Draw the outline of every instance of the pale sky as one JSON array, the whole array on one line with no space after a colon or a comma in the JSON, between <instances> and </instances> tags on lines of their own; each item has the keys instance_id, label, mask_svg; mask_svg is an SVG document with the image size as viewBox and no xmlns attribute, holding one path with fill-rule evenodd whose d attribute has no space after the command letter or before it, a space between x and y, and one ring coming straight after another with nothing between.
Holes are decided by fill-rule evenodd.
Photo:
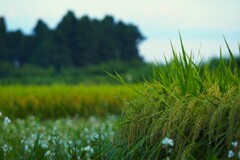
<instances>
[{"instance_id":1,"label":"pale sky","mask_svg":"<svg viewBox=\"0 0 240 160\"><path fill-rule=\"evenodd\" d=\"M240 0L146 0L123 0L119 1L107 0L24 0L0 0L0 16L4 16L9 30L21 29L25 33L31 33L32 29L36 25L36 21L40 18L46 22L50 28L54 28L60 22L61 18L65 15L68 10L72 10L78 18L84 15L88 15L93 18L102 19L106 14L114 16L116 20L122 20L127 23L132 23L138 26L143 35L147 38L139 47L140 53L146 61L163 61L164 55L169 59L172 54L171 52L170 39L173 43L175 49L180 52L179 37L178 32L181 32L185 47L189 54L192 50L196 58L197 57L200 49L200 55L206 59L213 56L219 56L219 49L221 44L224 53L227 51L223 38L225 36L233 52L239 54L238 45L240 41Z\"/></svg>"}]
</instances>

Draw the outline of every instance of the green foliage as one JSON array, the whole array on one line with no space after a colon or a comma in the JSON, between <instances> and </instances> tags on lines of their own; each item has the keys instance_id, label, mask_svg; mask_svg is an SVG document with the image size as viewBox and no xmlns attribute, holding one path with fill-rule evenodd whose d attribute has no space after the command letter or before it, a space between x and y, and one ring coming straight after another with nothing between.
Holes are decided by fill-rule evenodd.
<instances>
[{"instance_id":1,"label":"green foliage","mask_svg":"<svg viewBox=\"0 0 240 160\"><path fill-rule=\"evenodd\" d=\"M89 159L106 159L101 154L106 148L112 140L115 129L113 125L117 118L113 116L109 116L105 118L99 119L95 117L91 117L87 119L72 118L70 119L60 119L53 121L52 120L40 121L36 118L30 117L24 120L16 119L9 119L3 114L0 118L0 159L3 160L13 159L22 160L30 160L34 159L43 160L66 160Z\"/></svg>"},{"instance_id":2,"label":"green foliage","mask_svg":"<svg viewBox=\"0 0 240 160\"><path fill-rule=\"evenodd\" d=\"M116 141L114 146L115 154L112 156L116 159L163 159L167 157L174 159L227 159L228 151L231 146L231 141L240 141L240 121L239 117L240 109L240 73L235 61L234 57L226 42L229 52L231 58L229 64L225 62L220 53L220 62L216 68L210 69L207 64L203 67L199 64L195 64L190 56L186 53L180 36L182 52L179 56L173 48L173 58L170 62L166 61L166 66L160 66L155 68L154 73L153 82L146 82L144 90L140 91L139 97L129 103L124 109L123 124ZM174 144L170 149L161 143L165 137L173 138Z\"/></svg>"},{"instance_id":3,"label":"green foliage","mask_svg":"<svg viewBox=\"0 0 240 160\"><path fill-rule=\"evenodd\" d=\"M147 64L137 61L124 62L122 61L111 61L106 63L102 63L98 65L91 65L87 67L78 68L69 66L64 68L58 69L51 67L46 68L38 67L30 65L24 65L17 67L14 66L14 64L7 62L0 62L0 84L3 85L16 84L33 85L66 84L80 84L78 83L87 84L117 84L118 82L113 79L106 74L106 72L113 73L118 72L127 82L132 83L138 83L142 81L146 78L147 79L151 75L152 71L153 64ZM41 61L41 62L45 61L43 56Z\"/></svg>"},{"instance_id":4,"label":"green foliage","mask_svg":"<svg viewBox=\"0 0 240 160\"><path fill-rule=\"evenodd\" d=\"M0 18L0 60L9 62L11 63L16 60L22 65L29 64L46 68L53 66L58 70L62 68L71 66L76 67L80 67L99 64L100 63L107 62L113 60L130 61L135 60L142 61L137 48L140 42L142 42L144 38L136 26L131 24L126 24L121 21L117 22L110 16L106 16L103 20L92 19L87 16L78 19L72 11L68 11L66 15L62 19L55 29L50 30L43 20L39 20L33 30L33 34L28 36L24 35L19 31L7 32L5 22L3 17Z\"/></svg>"},{"instance_id":5,"label":"green foliage","mask_svg":"<svg viewBox=\"0 0 240 160\"><path fill-rule=\"evenodd\" d=\"M5 19L2 17L0 17L0 35L2 35L6 33L6 28Z\"/></svg>"}]
</instances>

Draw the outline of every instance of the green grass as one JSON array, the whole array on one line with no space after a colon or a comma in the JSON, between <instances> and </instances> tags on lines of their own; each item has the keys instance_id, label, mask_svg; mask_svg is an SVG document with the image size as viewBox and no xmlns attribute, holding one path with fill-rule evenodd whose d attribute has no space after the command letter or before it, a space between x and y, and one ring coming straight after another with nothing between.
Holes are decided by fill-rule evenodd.
<instances>
[{"instance_id":1,"label":"green grass","mask_svg":"<svg viewBox=\"0 0 240 160\"><path fill-rule=\"evenodd\" d=\"M185 50L182 40L180 36L182 50L179 55L172 47L173 57L172 61L167 61L165 66L156 67L154 73L153 82L145 82L145 89L140 91L139 97L131 101L124 109L122 122L123 124L119 134L120 143L126 147L121 148L116 145L115 152L115 159L164 159L168 157L172 159L218 159L226 159L228 155L228 151L232 148L231 142L236 141L240 142L240 73L233 55L227 43L225 44L229 50L230 59L230 63L226 63L222 57L222 53L220 53L220 62L216 68L210 70L208 65L197 64L193 62L192 55L188 55ZM174 142L174 146L166 146L161 143L165 137L171 138Z\"/></svg>"},{"instance_id":2,"label":"green grass","mask_svg":"<svg viewBox=\"0 0 240 160\"><path fill-rule=\"evenodd\" d=\"M17 159L18 160L54 160L52 159L60 160L101 159L105 159L102 154L107 148L112 141L115 128L113 124L114 124L118 117L110 116L106 118L99 119L95 117L91 117L87 119L80 119L76 118L41 121L40 122L38 118L30 117L24 120L16 119L12 119L11 118L9 122L4 114L0 118L0 159L3 160Z\"/></svg>"},{"instance_id":3,"label":"green grass","mask_svg":"<svg viewBox=\"0 0 240 160\"><path fill-rule=\"evenodd\" d=\"M210 160L227 159L231 152L236 153L231 159L239 159L237 154L240 154L240 144L240 71L233 55L226 41L226 45L229 51L230 60L226 62L223 58L221 48L219 62L214 69L209 64L193 63L192 55L187 54L180 36L182 50L179 55L172 47L173 57L172 61L166 61L166 65L160 65L154 68L153 78L142 85L125 86L121 85L115 85L85 86L81 85L23 86L18 85L12 86L0 86L0 124L0 159L100 159L177 159L188 160L205 159ZM116 119L104 119L107 114L121 114L120 127L111 121ZM117 79L125 84L123 78L117 74ZM35 118L28 116L32 114Z\"/></svg>"},{"instance_id":4,"label":"green grass","mask_svg":"<svg viewBox=\"0 0 240 160\"><path fill-rule=\"evenodd\" d=\"M128 83L135 83L143 81L143 76L147 75L151 72L152 68L152 64L148 63L144 63L140 61L130 61L126 62L122 61L110 61L106 63L91 65L84 67L79 68L71 67L65 67L60 69L56 69L53 67L44 68L26 64L24 64L17 68L11 63L0 60L0 85L13 85L17 84L22 85L39 85L66 84L70 85L87 84L120 84L106 74L106 71L112 73L116 71L128 81Z\"/></svg>"}]
</instances>

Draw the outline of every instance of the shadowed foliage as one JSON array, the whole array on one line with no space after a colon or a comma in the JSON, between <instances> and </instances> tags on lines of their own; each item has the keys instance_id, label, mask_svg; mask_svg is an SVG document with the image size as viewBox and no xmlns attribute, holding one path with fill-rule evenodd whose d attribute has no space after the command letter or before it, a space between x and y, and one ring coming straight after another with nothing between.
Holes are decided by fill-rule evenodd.
<instances>
[{"instance_id":1,"label":"shadowed foliage","mask_svg":"<svg viewBox=\"0 0 240 160\"><path fill-rule=\"evenodd\" d=\"M38 20L36 25L33 30L33 34L29 35L24 35L20 30L8 32L4 17L0 17L0 61L3 61L12 63L16 60L20 65L29 64L46 68L47 67L54 67L58 70L62 68L71 66L76 67L80 67L92 65L110 61L112 60L127 61L131 61L135 60L142 61L142 57L139 55L138 46L144 39L144 38L137 26L131 24L127 24L121 21L117 21L111 16L107 16L100 20L84 16L78 19L72 11L68 11L59 23L56 28L52 29L48 28L47 24L42 19Z\"/></svg>"}]
</instances>

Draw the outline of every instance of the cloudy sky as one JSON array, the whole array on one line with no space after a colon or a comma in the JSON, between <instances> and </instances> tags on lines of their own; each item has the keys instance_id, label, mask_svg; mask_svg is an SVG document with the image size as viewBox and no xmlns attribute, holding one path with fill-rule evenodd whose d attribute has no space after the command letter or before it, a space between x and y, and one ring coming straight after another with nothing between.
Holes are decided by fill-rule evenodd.
<instances>
[{"instance_id":1,"label":"cloudy sky","mask_svg":"<svg viewBox=\"0 0 240 160\"><path fill-rule=\"evenodd\" d=\"M74 11L76 16L88 15L93 18L102 18L107 14L113 15L118 20L123 20L124 22L136 24L147 39L139 46L141 56L142 55L147 61L162 61L165 54L166 58L171 58L171 51L170 40L171 40L176 50L180 52L179 45L179 31L181 32L186 50L189 52L193 51L196 59L200 50L200 55L206 59L213 56L218 56L220 45L222 46L224 53L226 49L223 38L225 36L233 52L238 53L238 44L240 41L240 0L154 0L123 0L119 1L107 0L24 0L0 0L0 16L4 16L9 30L15 30L19 28L25 33L30 34L36 23L37 19L41 18L48 24L50 28L54 28L69 9L70 10Z\"/></svg>"}]
</instances>

